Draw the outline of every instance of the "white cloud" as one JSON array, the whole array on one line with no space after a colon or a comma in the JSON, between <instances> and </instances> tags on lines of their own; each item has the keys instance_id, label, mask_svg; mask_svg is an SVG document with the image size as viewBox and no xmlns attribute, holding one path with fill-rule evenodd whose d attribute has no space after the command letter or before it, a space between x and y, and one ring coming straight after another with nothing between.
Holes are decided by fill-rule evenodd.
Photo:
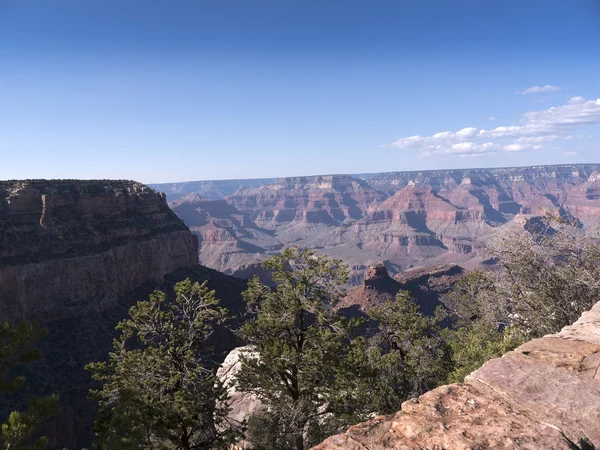
<instances>
[{"instance_id":1,"label":"white cloud","mask_svg":"<svg viewBox=\"0 0 600 450\"><path fill-rule=\"evenodd\" d=\"M508 144L510 145L506 145L503 147L506 151L511 152L518 152L526 150L530 148L528 145L520 144Z\"/></svg>"},{"instance_id":2,"label":"white cloud","mask_svg":"<svg viewBox=\"0 0 600 450\"><path fill-rule=\"evenodd\" d=\"M578 154L578 152L573 151L569 151L564 153L565 156L574 156Z\"/></svg>"},{"instance_id":3,"label":"white cloud","mask_svg":"<svg viewBox=\"0 0 600 450\"><path fill-rule=\"evenodd\" d=\"M490 122L491 121L493 121L497 118L494 116L493 116L489 117Z\"/></svg>"},{"instance_id":4,"label":"white cloud","mask_svg":"<svg viewBox=\"0 0 600 450\"><path fill-rule=\"evenodd\" d=\"M442 145L438 145L434 147L430 147L427 151L420 153L424 156L448 156L448 155L464 157L465 156L480 156L492 154L496 152L496 150L500 150L500 147L490 142L480 144L468 141L466 142L461 142L453 144L449 146Z\"/></svg>"},{"instance_id":5,"label":"white cloud","mask_svg":"<svg viewBox=\"0 0 600 450\"><path fill-rule=\"evenodd\" d=\"M478 132L477 128L471 127L467 127L469 128L464 128L456 132L456 136L460 138L470 138L474 137L477 133Z\"/></svg>"},{"instance_id":6,"label":"white cloud","mask_svg":"<svg viewBox=\"0 0 600 450\"><path fill-rule=\"evenodd\" d=\"M575 104L584 103L586 99L580 96L574 96L576 97L571 97L569 100L569 104Z\"/></svg>"},{"instance_id":7,"label":"white cloud","mask_svg":"<svg viewBox=\"0 0 600 450\"><path fill-rule=\"evenodd\" d=\"M539 144L546 142L575 139L568 132L580 126L600 124L600 99L594 100L587 100L583 99L563 105L543 110L528 112L522 115L521 124L515 125L499 126L489 130L472 127L466 127L456 131L442 131L429 136L411 136L399 139L387 146L402 149L414 149L427 156L446 155L461 155L475 153L479 154L495 151L515 152L542 148Z\"/></svg>"},{"instance_id":8,"label":"white cloud","mask_svg":"<svg viewBox=\"0 0 600 450\"><path fill-rule=\"evenodd\" d=\"M488 153L466 153L458 155L462 158L469 157L480 157L485 156L494 155L497 153L495 152L490 152Z\"/></svg>"},{"instance_id":9,"label":"white cloud","mask_svg":"<svg viewBox=\"0 0 600 450\"><path fill-rule=\"evenodd\" d=\"M563 135L559 136L555 134L552 135L540 136L521 137L516 140L517 143L535 143L550 142L558 140L570 140L574 138L573 136L569 135Z\"/></svg>"},{"instance_id":10,"label":"white cloud","mask_svg":"<svg viewBox=\"0 0 600 450\"><path fill-rule=\"evenodd\" d=\"M535 86L524 89L520 91L515 92L515 94L520 95L532 94L533 93L552 92L557 91L561 89L559 86L545 85L546 86Z\"/></svg>"}]
</instances>

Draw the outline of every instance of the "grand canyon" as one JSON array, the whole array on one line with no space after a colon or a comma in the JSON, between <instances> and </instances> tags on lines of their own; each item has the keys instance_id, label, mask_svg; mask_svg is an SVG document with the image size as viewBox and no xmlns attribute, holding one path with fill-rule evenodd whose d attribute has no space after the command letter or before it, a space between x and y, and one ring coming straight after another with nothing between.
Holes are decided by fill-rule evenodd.
<instances>
[{"instance_id":1,"label":"grand canyon","mask_svg":"<svg viewBox=\"0 0 600 450\"><path fill-rule=\"evenodd\" d=\"M57 392L61 399L61 414L40 429L50 437L50 448L80 448L90 444L94 408L86 393L93 384L83 367L88 362L105 358L115 334L114 326L127 315L128 308L157 288L167 291L182 278L208 282L232 315L234 324L243 321L246 313L241 293L246 287L245 279L255 274L269 278L257 262L289 245L311 247L352 264L352 285L338 309L359 315L372 306L391 302L399 290L409 290L423 313L432 314L450 288L469 269L484 264L484 245L498 230L515 222L521 226L550 210L578 220L582 227L594 227L600 216L600 164L523 167L519 168L386 173L369 175L335 175L262 180L199 182L149 187L133 181L28 180L0 182L0 316L4 320L39 320L50 333L39 345L44 357L24 371L30 381L26 393L40 395ZM513 403L524 401L579 439L578 420L565 425L512 384L504 387L517 399L493 408L497 396L481 389L481 383L505 383L504 376L518 367L538 387L541 382L535 365L544 373L557 363L545 360L547 353L574 352L594 360L597 349L590 326L596 327L596 313L585 328L583 349L563 350L573 337L567 333L528 345L538 352L531 356L527 347L503 363L492 363L471 376L465 384L444 387L423 397L420 409L407 404L403 418L380 418L327 441L321 448L358 448L369 440L378 449L389 430L413 419L416 429L430 427L424 408L439 401L460 406L474 399L485 409L453 419L460 430L485 413L511 416L498 433L517 433ZM235 355L240 343L233 331L223 328L215 333L215 365L225 361L228 354ZM23 396L8 395L0 404L3 411L23 404ZM540 438L547 428L528 412L521 415L537 427L531 439ZM572 375L557 374L579 384L577 372L586 370L583 383L591 384L587 362ZM556 399L565 409L578 391L575 386L566 400ZM556 432L548 441L569 447ZM414 442L429 442L420 433Z\"/></svg>"},{"instance_id":2,"label":"grand canyon","mask_svg":"<svg viewBox=\"0 0 600 450\"><path fill-rule=\"evenodd\" d=\"M525 222L552 211L579 220L583 226L593 226L600 217L600 164L580 164L510 168L392 172L375 174L313 176L275 179L213 181L150 185L165 194L172 209L198 238L200 263L228 274L246 278L261 271L256 263L287 246L309 247L343 260L352 266L352 284L360 284L367 268L381 260L392 275L414 267L441 265L452 263L472 269L486 260L484 245L499 229L516 222Z\"/></svg>"}]
</instances>

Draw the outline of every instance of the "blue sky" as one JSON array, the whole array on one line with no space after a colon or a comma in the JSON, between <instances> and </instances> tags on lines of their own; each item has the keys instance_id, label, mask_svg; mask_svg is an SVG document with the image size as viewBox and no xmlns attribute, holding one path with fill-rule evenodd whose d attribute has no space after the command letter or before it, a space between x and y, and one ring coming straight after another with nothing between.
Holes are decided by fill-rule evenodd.
<instances>
[{"instance_id":1,"label":"blue sky","mask_svg":"<svg viewBox=\"0 0 600 450\"><path fill-rule=\"evenodd\" d=\"M124 178L150 182L471 167L483 167L600 161L600 2L593 0L453 0L387 1L143 0L0 0L0 179L33 178Z\"/></svg>"}]
</instances>

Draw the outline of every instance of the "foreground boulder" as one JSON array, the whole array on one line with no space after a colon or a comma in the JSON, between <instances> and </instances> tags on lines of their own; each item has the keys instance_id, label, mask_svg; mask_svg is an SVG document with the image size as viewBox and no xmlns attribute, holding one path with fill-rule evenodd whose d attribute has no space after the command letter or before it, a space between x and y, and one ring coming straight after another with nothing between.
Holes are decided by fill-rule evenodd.
<instances>
[{"instance_id":1,"label":"foreground boulder","mask_svg":"<svg viewBox=\"0 0 600 450\"><path fill-rule=\"evenodd\" d=\"M265 406L256 395L250 393L239 391L236 386L235 376L240 372L242 365L241 356L252 357L258 357L258 354L253 350L252 346L245 346L233 349L227 356L217 371L217 377L223 383L227 390L227 406L230 408L226 419L226 426L238 431L243 435L245 432L248 419L251 415L265 410ZM230 449L237 450L252 448L250 442L245 439L243 439Z\"/></svg>"},{"instance_id":2,"label":"foreground boulder","mask_svg":"<svg viewBox=\"0 0 600 450\"><path fill-rule=\"evenodd\" d=\"M330 437L313 449L318 450L437 449L465 450L470 449L587 449L600 448L600 302L574 324L565 328L559 333L528 342L502 357L489 361L467 377L463 383L442 386L403 404L401 411L392 416L379 416L367 422L351 427L346 433Z\"/></svg>"}]
</instances>

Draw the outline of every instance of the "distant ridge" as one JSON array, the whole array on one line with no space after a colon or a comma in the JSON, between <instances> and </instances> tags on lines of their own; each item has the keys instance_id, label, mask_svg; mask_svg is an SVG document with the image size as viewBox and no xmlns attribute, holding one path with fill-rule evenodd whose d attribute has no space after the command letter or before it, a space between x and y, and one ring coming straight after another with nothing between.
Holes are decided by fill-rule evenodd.
<instances>
[{"instance_id":1,"label":"distant ridge","mask_svg":"<svg viewBox=\"0 0 600 450\"><path fill-rule=\"evenodd\" d=\"M253 188L263 185L273 184L284 179L304 179L328 176L346 176L366 180L379 177L394 176L398 177L434 175L443 172L448 174L494 172L518 171L522 169L557 169L577 167L593 168L600 172L600 163L583 163L577 164L541 165L525 166L513 166L490 168L432 169L361 173L349 174L324 174L297 176L268 178L228 179L188 181L167 183L151 183L147 186L166 194L169 201L174 201L196 191L207 198L223 198L232 194L240 188Z\"/></svg>"},{"instance_id":2,"label":"distant ridge","mask_svg":"<svg viewBox=\"0 0 600 450\"><path fill-rule=\"evenodd\" d=\"M369 265L383 261L392 275L415 266L433 266L456 263L469 270L483 262L482 250L488 240L503 227L521 224L535 216L542 216L551 211L575 216L586 226L597 225L600 219L600 164L568 164L505 168L409 171L356 175L324 175L261 180L241 180L225 182L196 182L206 184L177 187L181 192L198 186L202 189L190 197L171 200L170 205L200 239L199 257L202 264L232 274L273 254L290 245L315 248L318 252L342 259L352 267L351 280L353 284L360 284ZM220 198L225 191L233 193Z\"/></svg>"}]
</instances>

